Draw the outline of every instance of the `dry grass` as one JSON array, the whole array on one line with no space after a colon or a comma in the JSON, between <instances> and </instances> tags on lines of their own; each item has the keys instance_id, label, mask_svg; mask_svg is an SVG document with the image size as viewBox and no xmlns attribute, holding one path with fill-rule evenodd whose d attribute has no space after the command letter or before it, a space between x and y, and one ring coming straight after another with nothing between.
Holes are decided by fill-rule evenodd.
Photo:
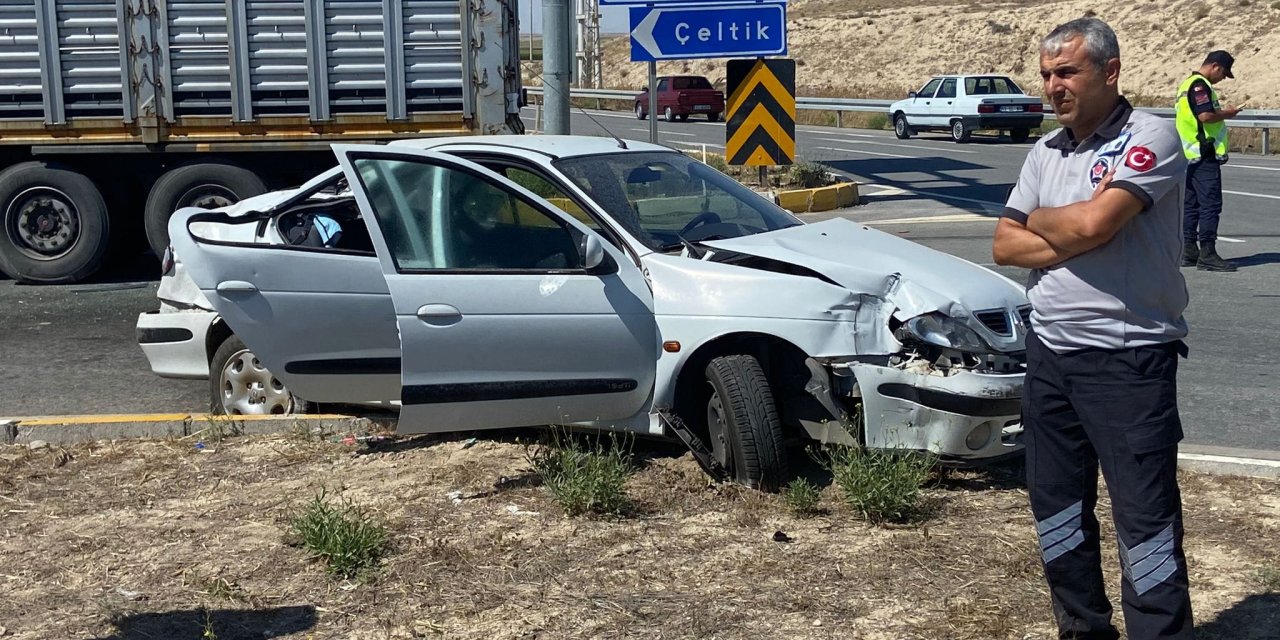
<instances>
[{"instance_id":1,"label":"dry grass","mask_svg":"<svg viewBox=\"0 0 1280 640\"><path fill-rule=\"evenodd\" d=\"M858 520L818 468L804 471L821 486L821 503L831 509L813 518L794 515L782 497L709 482L688 456L669 447L637 446L636 471L626 482L635 512L625 519L566 518L544 488L523 480L532 474L521 445L498 434L469 445L466 437L420 439L371 450L286 437L237 437L225 439L213 454L197 452L186 442L144 442L30 451L17 447L0 448L0 497L6 535L0 539L0 577L5 587L0 616L7 638L120 637L198 637L206 627L220 638L314 638L754 638L1015 639L1050 636L1051 612L1039 568L1033 525L1016 465L981 471L950 471L924 490L939 515L921 526L872 527ZM1275 627L1274 576L1259 569L1280 566L1280 552L1272 544L1280 528L1280 483L1183 476L1195 606L1208 638L1261 639ZM329 576L300 549L286 545L289 517L321 488L366 507L387 525L394 544L373 585ZM1118 566L1108 553L1108 584L1119 584Z\"/></svg>"}]
</instances>

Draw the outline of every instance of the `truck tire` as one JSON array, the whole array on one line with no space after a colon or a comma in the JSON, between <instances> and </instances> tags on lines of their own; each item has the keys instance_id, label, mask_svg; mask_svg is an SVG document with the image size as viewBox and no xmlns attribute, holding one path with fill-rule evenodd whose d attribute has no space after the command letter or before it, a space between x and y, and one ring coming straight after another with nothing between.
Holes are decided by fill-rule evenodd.
<instances>
[{"instance_id":1,"label":"truck tire","mask_svg":"<svg viewBox=\"0 0 1280 640\"><path fill-rule=\"evenodd\" d=\"M210 363L210 411L217 415L251 415L296 414L306 413L313 408L311 404L290 392L271 372L261 365L256 356L237 335L229 335L216 350Z\"/></svg>"},{"instance_id":2,"label":"truck tire","mask_svg":"<svg viewBox=\"0 0 1280 640\"><path fill-rule=\"evenodd\" d=\"M262 180L251 171L229 163L204 161L180 166L162 175L153 185L147 198L144 214L145 230L150 247L157 257L162 256L169 244L168 221L176 210L185 207L194 206L211 209L229 205L243 199L265 193L266 187Z\"/></svg>"},{"instance_id":3,"label":"truck tire","mask_svg":"<svg viewBox=\"0 0 1280 640\"><path fill-rule=\"evenodd\" d=\"M15 165L0 173L0 216L4 225L0 235L0 269L19 282L49 284L76 282L94 273L101 265L109 244L110 226L106 204L101 193L87 176L58 164L35 161Z\"/></svg>"},{"instance_id":4,"label":"truck tire","mask_svg":"<svg viewBox=\"0 0 1280 640\"><path fill-rule=\"evenodd\" d=\"M706 407L708 432L713 455L724 467L735 482L770 492L779 490L788 471L781 423L768 381L757 359L750 355L734 355L714 358L704 371L712 391Z\"/></svg>"}]
</instances>

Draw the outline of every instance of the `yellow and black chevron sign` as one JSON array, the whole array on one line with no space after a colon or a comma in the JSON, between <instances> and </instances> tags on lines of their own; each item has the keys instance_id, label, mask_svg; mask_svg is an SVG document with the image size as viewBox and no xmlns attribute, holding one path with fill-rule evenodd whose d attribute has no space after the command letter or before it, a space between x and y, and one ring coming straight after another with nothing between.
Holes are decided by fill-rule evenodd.
<instances>
[{"instance_id":1,"label":"yellow and black chevron sign","mask_svg":"<svg viewBox=\"0 0 1280 640\"><path fill-rule=\"evenodd\" d=\"M750 166L791 165L795 154L795 61L791 59L747 59L728 61L726 83L728 91L726 138L726 158L728 164Z\"/></svg>"}]
</instances>

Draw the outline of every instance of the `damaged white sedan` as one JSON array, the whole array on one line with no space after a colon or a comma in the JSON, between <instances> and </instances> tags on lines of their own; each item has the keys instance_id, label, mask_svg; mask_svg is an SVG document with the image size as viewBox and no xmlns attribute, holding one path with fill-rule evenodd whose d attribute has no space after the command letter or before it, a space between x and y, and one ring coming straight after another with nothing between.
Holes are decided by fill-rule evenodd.
<instances>
[{"instance_id":1,"label":"damaged white sedan","mask_svg":"<svg viewBox=\"0 0 1280 640\"><path fill-rule=\"evenodd\" d=\"M231 413L299 412L309 402L399 405L399 432L416 433L556 424L674 437L708 449L702 462L742 483L773 490L787 475L787 445L808 439L933 452L948 461L979 461L1017 452L1028 302L1020 286L983 267L843 219L807 224L707 165L663 146L593 137L488 136L399 142L384 146L335 145L339 166L297 189L264 195L219 210L181 209L170 222L173 255L160 290L161 310L140 315L137 334L154 371L163 376L209 378L213 410Z\"/></svg>"}]
</instances>

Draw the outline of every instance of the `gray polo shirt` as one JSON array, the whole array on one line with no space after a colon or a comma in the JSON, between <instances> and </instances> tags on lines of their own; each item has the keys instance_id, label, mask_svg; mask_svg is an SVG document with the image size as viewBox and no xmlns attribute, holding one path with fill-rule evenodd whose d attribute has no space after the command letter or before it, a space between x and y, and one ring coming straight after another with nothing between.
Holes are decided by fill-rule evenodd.
<instances>
[{"instance_id":1,"label":"gray polo shirt","mask_svg":"<svg viewBox=\"0 0 1280 640\"><path fill-rule=\"evenodd\" d=\"M1180 270L1186 162L1174 123L1133 109L1124 98L1096 133L1077 143L1067 128L1040 139L1031 150L1008 200L1005 215L1024 224L1036 208L1063 206L1091 199L1095 187L1112 168L1118 167L1110 187L1125 189L1144 203L1144 209L1121 228L1109 242L1051 267L1031 270L1027 287L1032 306L1031 325L1042 343L1059 353L1086 348L1120 349L1176 341L1188 333L1183 314L1189 298Z\"/></svg>"}]
</instances>

